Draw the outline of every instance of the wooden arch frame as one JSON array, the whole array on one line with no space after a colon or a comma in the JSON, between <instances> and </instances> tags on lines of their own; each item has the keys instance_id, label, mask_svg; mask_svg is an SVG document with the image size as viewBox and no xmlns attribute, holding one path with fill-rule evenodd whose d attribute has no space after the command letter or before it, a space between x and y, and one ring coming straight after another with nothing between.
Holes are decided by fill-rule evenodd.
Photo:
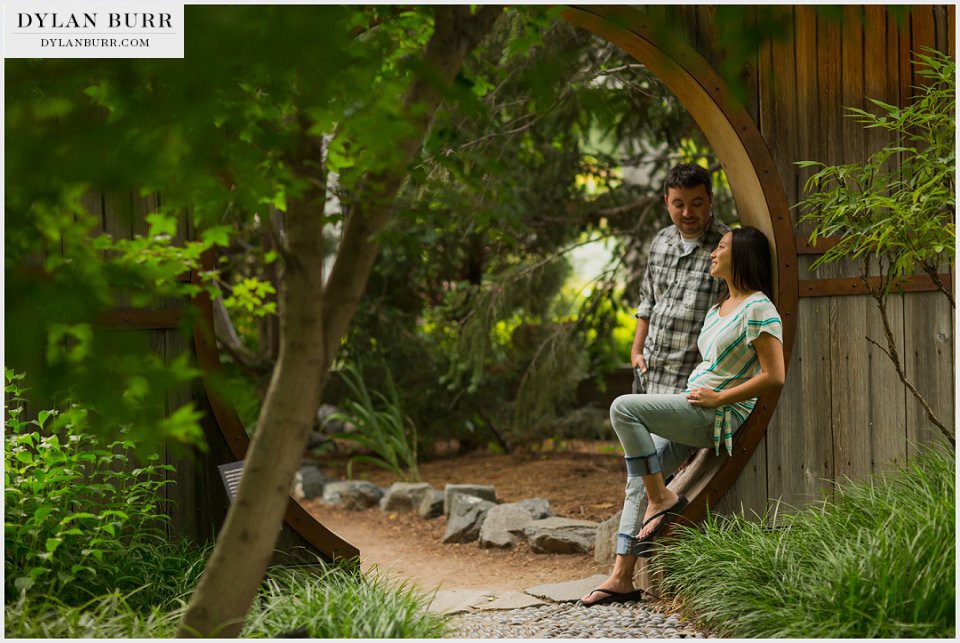
<instances>
[{"instance_id":1,"label":"wooden arch frame","mask_svg":"<svg viewBox=\"0 0 960 643\"><path fill-rule=\"evenodd\" d=\"M783 320L785 361L789 364L797 325L798 283L796 243L785 192L770 153L754 121L707 62L693 48L654 32L649 20L637 10L619 6L576 6L565 9L561 16L572 25L583 28L616 45L645 65L675 94L701 128L718 157L728 177L741 220L762 230L769 240L774 254L776 303ZM747 422L736 435L734 457L714 456L709 449L701 450L670 486L686 495L690 502L682 517L693 523L703 519L709 506L714 506L742 472L766 431L780 394L762 396ZM359 557L359 550L320 523L291 496L284 520L293 530L332 560ZM207 377L220 371L221 365L214 334L212 305L207 295L199 295L194 302L201 314L194 335L198 363ZM250 442L234 409L206 385L206 391L217 423L235 458L243 460ZM205 269L212 268L214 257L209 253L204 260Z\"/></svg>"},{"instance_id":2,"label":"wooden arch frame","mask_svg":"<svg viewBox=\"0 0 960 643\"><path fill-rule=\"evenodd\" d=\"M797 325L798 281L796 242L785 192L771 154L755 123L709 63L690 46L653 28L652 20L637 10L621 6L573 6L563 11L562 17L573 25L587 30L619 47L650 69L677 97L701 128L718 157L730 183L741 221L760 229L770 241L773 254L776 303L783 320L785 363L789 366ZM735 438L733 457L716 456L708 449L702 449L693 460L671 483L672 488L686 495L691 502L682 515L687 521L696 522L705 518L708 506L715 506L746 466L765 433L779 397L778 393L761 397L752 413Z\"/></svg>"}]
</instances>

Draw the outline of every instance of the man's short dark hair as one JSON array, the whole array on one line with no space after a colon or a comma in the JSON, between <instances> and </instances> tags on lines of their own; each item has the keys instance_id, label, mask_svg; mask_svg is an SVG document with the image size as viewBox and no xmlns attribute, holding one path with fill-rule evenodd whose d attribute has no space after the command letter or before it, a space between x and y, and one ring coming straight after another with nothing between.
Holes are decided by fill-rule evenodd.
<instances>
[{"instance_id":1,"label":"man's short dark hair","mask_svg":"<svg viewBox=\"0 0 960 643\"><path fill-rule=\"evenodd\" d=\"M708 196L712 197L712 183L710 175L708 171L699 165L692 163L688 163L675 166L669 170L666 178L664 188L664 195L668 193L669 188L692 188L702 184L705 186Z\"/></svg>"}]
</instances>

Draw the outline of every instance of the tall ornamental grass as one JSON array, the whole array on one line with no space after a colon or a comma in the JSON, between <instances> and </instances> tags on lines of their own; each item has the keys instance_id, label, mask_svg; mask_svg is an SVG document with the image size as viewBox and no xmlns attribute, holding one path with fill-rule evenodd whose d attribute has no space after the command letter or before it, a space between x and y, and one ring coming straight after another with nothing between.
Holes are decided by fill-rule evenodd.
<instances>
[{"instance_id":1,"label":"tall ornamental grass","mask_svg":"<svg viewBox=\"0 0 960 643\"><path fill-rule=\"evenodd\" d=\"M927 448L915 461L867 481L841 485L836 499L792 515L768 517L758 523L739 517L710 517L701 528L682 528L679 539L664 547L653 566L663 573L665 591L678 597L701 624L726 637L955 637L955 455L941 448Z\"/></svg>"},{"instance_id":2,"label":"tall ornamental grass","mask_svg":"<svg viewBox=\"0 0 960 643\"><path fill-rule=\"evenodd\" d=\"M403 585L392 582L376 572L351 573L338 568L328 568L315 575L295 568L288 570L279 569L269 574L261 587L258 600L248 616L241 637L275 637L284 632L304 631L311 638L440 638L447 632L444 617L426 610L430 597Z\"/></svg>"}]
</instances>

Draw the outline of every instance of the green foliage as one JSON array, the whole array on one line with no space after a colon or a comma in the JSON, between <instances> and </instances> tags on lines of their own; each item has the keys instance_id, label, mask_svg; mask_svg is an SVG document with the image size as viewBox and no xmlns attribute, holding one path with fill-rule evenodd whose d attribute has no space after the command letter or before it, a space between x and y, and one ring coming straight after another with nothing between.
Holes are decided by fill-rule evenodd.
<instances>
[{"instance_id":1,"label":"green foliage","mask_svg":"<svg viewBox=\"0 0 960 643\"><path fill-rule=\"evenodd\" d=\"M441 638L446 630L442 617L426 610L428 598L413 589L390 582L375 573L352 574L336 568L315 569L271 569L246 620L242 637L274 638L304 626L311 638ZM188 556L178 559L182 567L165 570L174 577L182 573L189 581L188 591L177 597L151 603L140 598L144 589L126 593L113 592L99 596L80 605L68 605L56 597L23 595L5 604L5 636L15 638L55 639L60 638L108 639L127 638L173 638L185 607L185 601L197 581L193 570L197 563ZM145 578L159 570L147 568Z\"/></svg>"},{"instance_id":2,"label":"green foliage","mask_svg":"<svg viewBox=\"0 0 960 643\"><path fill-rule=\"evenodd\" d=\"M75 405L64 411L40 411L35 419L24 420L22 376L6 371L7 412L4 459L5 479L5 592L9 601L22 594L58 596L64 602L76 603L106 591L131 589L142 585L144 551L163 542L167 517L163 513L164 472L173 469L168 465L158 464L156 454L142 459L143 464L134 468L132 440L121 440L105 444L84 431L88 411Z\"/></svg>"},{"instance_id":3,"label":"green foliage","mask_svg":"<svg viewBox=\"0 0 960 643\"><path fill-rule=\"evenodd\" d=\"M634 327L619 354L613 338L635 303L643 247L652 233L668 222L659 195L666 170L677 161L694 159L719 168L703 137L676 99L647 69L615 47L546 15L517 11L506 15L465 66L457 83L471 96L443 105L399 203L398 215L383 234L381 251L343 351L348 358L376 353L384 355L395 377L404 407L417 424L424 445L457 437L461 444L486 444L495 430L509 442L523 443L548 434L556 420L571 412L579 382L627 360ZM581 297L565 287L572 273L571 251L588 240L610 239L614 260L592 285L590 297ZM725 220L735 216L723 182L718 183L717 211ZM367 374L371 388L384 385L376 371ZM327 400L339 403L332 391Z\"/></svg>"},{"instance_id":4,"label":"green foliage","mask_svg":"<svg viewBox=\"0 0 960 643\"><path fill-rule=\"evenodd\" d=\"M664 572L664 589L677 595L704 625L727 637L843 638L955 638L955 496L955 455L942 448L928 448L913 462L867 481L842 485L836 500L790 515L768 517L758 523L742 518L709 518L701 529L687 528L658 554L655 565Z\"/></svg>"},{"instance_id":5,"label":"green foliage","mask_svg":"<svg viewBox=\"0 0 960 643\"><path fill-rule=\"evenodd\" d=\"M230 310L241 310L258 317L277 313L277 306L275 301L264 301L267 296L276 294L276 290L271 283L253 278L245 278L233 285L231 295L223 300L224 305Z\"/></svg>"},{"instance_id":6,"label":"green foliage","mask_svg":"<svg viewBox=\"0 0 960 643\"><path fill-rule=\"evenodd\" d=\"M358 359L356 365L348 363L340 371L340 376L352 395L344 404L345 411L332 414L331 418L348 422L354 425L355 431L337 434L333 437L349 440L371 451L374 455L361 454L352 456L347 465L347 475L352 478L352 465L354 461L365 462L389 470L402 480L415 482L419 481L417 462L417 427L410 418L404 414L398 393L389 370L384 363L381 367L385 375L386 395L375 390L372 397L365 382L362 367Z\"/></svg>"},{"instance_id":7,"label":"green foliage","mask_svg":"<svg viewBox=\"0 0 960 643\"><path fill-rule=\"evenodd\" d=\"M865 128L879 128L890 132L896 139L870 156L865 163L830 166L811 161L802 161L797 165L819 169L807 181L804 189L806 197L799 205L803 221L815 224L810 238L811 244L821 237L840 236L840 242L815 261L811 267L815 268L845 258L868 258L875 255L881 262L881 271L890 277L886 285L888 292L898 279L913 274L917 267L935 275L939 264L955 255L955 62L945 53L929 50L929 55L918 54L914 63L925 82L908 106L900 108L875 99L869 99L880 111L876 114L855 108L846 108Z\"/></svg>"},{"instance_id":8,"label":"green foliage","mask_svg":"<svg viewBox=\"0 0 960 643\"><path fill-rule=\"evenodd\" d=\"M111 593L96 597L81 605L65 604L54 597L47 596L40 598L24 595L5 605L4 614L5 626L4 635L11 638L32 638L46 640L63 638L94 639L127 639L174 638L179 621L182 617L183 607L176 608L149 606L144 610L136 609L127 602L127 596L120 593Z\"/></svg>"},{"instance_id":9,"label":"green foliage","mask_svg":"<svg viewBox=\"0 0 960 643\"><path fill-rule=\"evenodd\" d=\"M430 598L410 588L392 583L375 572L355 574L333 568L315 575L297 570L277 570L269 573L253 610L249 614L241 637L274 637L282 632L302 627L306 629L310 638L441 638L446 630L442 617L426 610Z\"/></svg>"},{"instance_id":10,"label":"green foliage","mask_svg":"<svg viewBox=\"0 0 960 643\"><path fill-rule=\"evenodd\" d=\"M198 258L205 249L232 244L235 229L282 213L315 181L316 167L305 163L305 147L323 135L333 139L331 158L342 172L340 186L351 187L358 177L391 161L398 132L407 127L397 98L416 68L414 52L432 23L432 12L363 7L195 7L186 8L185 59L17 60L6 65L6 149L7 173L5 254L8 282L6 341L8 363L36 377L38 391L46 398L69 395L92 410L90 431L106 434L125 424L138 446L167 437L190 441L202 437L194 417L192 430L182 429L193 407L181 411L178 423L161 422L169 392L199 375L183 359L170 366L149 357L152 351L143 334L112 332L97 325L121 296L135 309L156 305L159 297L186 298L203 289L218 297L218 272L200 270ZM229 302L255 316L274 314L268 285L238 280ZM118 238L101 233L105 209ZM187 308L182 329L188 336L196 314ZM367 37L351 37L354 26L368 29ZM192 270L201 283L176 279ZM183 241L189 231L196 231L196 241ZM233 52L227 61L219 59L226 49Z\"/></svg>"}]
</instances>

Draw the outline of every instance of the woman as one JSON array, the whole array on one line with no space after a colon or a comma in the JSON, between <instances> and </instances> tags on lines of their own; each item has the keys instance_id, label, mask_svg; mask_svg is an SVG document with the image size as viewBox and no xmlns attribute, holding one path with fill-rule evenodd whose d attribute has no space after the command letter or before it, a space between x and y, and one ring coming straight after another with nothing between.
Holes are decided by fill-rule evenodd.
<instances>
[{"instance_id":1,"label":"woman","mask_svg":"<svg viewBox=\"0 0 960 643\"><path fill-rule=\"evenodd\" d=\"M746 419L760 395L780 389L785 375L781 320L771 300L771 259L767 239L755 228L747 227L733 230L722 237L711 256L710 275L725 280L728 292L709 310L697 342L703 360L690 376L684 393L672 395L623 395L616 399L610 409L611 422L625 451L628 474L623 512L618 533L615 566L609 578L581 599L585 606L641 599L641 592L633 590L633 573L638 556L649 556L651 543L688 503L685 498L666 487L651 433L691 446L713 447L719 455L721 438L728 453L732 453L732 435ZM645 489L648 502L642 517L639 511Z\"/></svg>"}]
</instances>

